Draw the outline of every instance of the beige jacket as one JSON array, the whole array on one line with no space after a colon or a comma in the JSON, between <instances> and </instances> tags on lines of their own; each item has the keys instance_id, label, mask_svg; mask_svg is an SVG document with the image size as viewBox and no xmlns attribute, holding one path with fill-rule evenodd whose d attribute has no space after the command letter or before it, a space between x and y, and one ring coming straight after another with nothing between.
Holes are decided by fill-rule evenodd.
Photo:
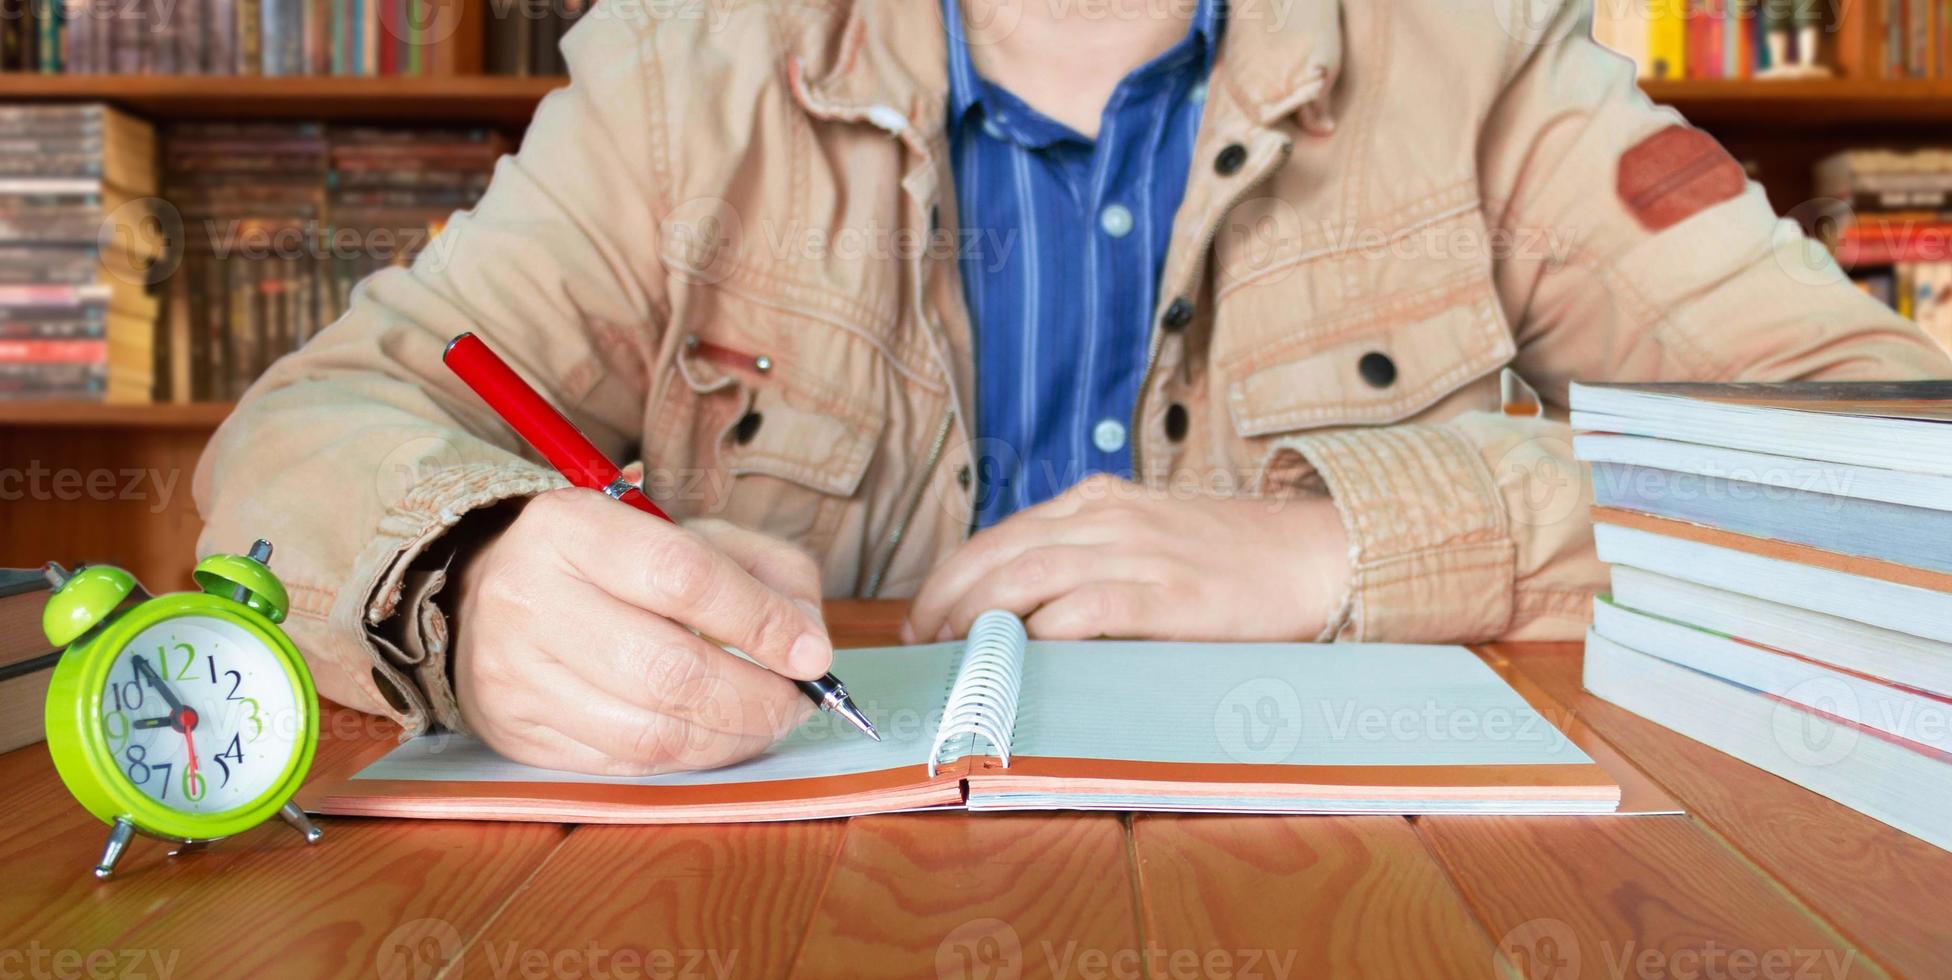
<instances>
[{"instance_id":1,"label":"beige jacket","mask_svg":"<svg viewBox=\"0 0 1952 980\"><path fill-rule=\"evenodd\" d=\"M678 515L717 515L800 543L820 558L830 595L908 595L970 527L971 342L954 250L960 238L945 144L945 46L935 0L650 4L606 0L564 43L573 83L548 97L477 209L457 217L413 268L386 271L360 286L348 316L261 379L207 449L195 481L206 550L241 551L254 536L271 537L295 606L290 625L327 697L421 727L459 724L446 674L442 535L472 509L562 484L440 366L444 341L474 329L564 407L613 457L646 461L652 494ZM1952 367L1915 329L1857 291L1785 221L1713 142L1638 94L1630 64L1592 44L1582 4L1508 0L1236 1L1229 15L1164 273L1148 371L1130 431L1142 481L1169 492L1331 493L1349 529L1353 586L1335 637L1411 641L1575 637L1605 573L1593 556L1586 485L1561 421L1501 413L1501 368L1523 377L1561 420L1569 380L1946 377Z\"/></svg>"}]
</instances>

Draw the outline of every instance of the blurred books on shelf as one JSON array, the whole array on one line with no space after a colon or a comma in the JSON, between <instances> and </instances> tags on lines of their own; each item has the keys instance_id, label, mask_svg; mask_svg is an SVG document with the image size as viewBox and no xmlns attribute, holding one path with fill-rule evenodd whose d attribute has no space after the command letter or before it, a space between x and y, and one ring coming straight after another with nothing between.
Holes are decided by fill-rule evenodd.
<instances>
[{"instance_id":1,"label":"blurred books on shelf","mask_svg":"<svg viewBox=\"0 0 1952 980\"><path fill-rule=\"evenodd\" d=\"M455 131L324 126L317 123L185 123L166 131L165 196L180 209L185 231L184 269L170 281L168 311L163 326L173 401L234 400L272 361L298 348L344 312L354 284L385 266L407 264L429 245L450 213L474 205L507 143L496 133L478 130Z\"/></svg>"},{"instance_id":2,"label":"blurred books on shelf","mask_svg":"<svg viewBox=\"0 0 1952 980\"><path fill-rule=\"evenodd\" d=\"M183 122L163 130L159 183L156 135L149 126L101 105L0 105L0 399L199 402L235 400L276 358L296 349L344 312L354 284L382 267L407 264L428 247L450 214L475 204L507 142L495 131L338 126L312 122Z\"/></svg>"},{"instance_id":3,"label":"blurred books on shelf","mask_svg":"<svg viewBox=\"0 0 1952 980\"><path fill-rule=\"evenodd\" d=\"M1818 198L1834 202L1834 220L1824 223L1827 242L1858 285L1911 319L1945 348L1952 351L1952 148L1925 148L1912 150L1852 149L1824 158L1815 168L1815 191Z\"/></svg>"},{"instance_id":4,"label":"blurred books on shelf","mask_svg":"<svg viewBox=\"0 0 1952 980\"><path fill-rule=\"evenodd\" d=\"M479 74L482 69L482 17L468 9L483 0L130 0L109 4L72 0L0 0L0 71L77 74L399 76Z\"/></svg>"},{"instance_id":5,"label":"blurred books on shelf","mask_svg":"<svg viewBox=\"0 0 1952 980\"><path fill-rule=\"evenodd\" d=\"M1599 598L1587 643L1584 683L1596 696L1935 844L1952 850L1945 812L1952 799L1952 461L1952 381L1888 383L1572 385L1571 401L1575 456L1593 465L1597 556L1611 566L1612 594Z\"/></svg>"},{"instance_id":6,"label":"blurred books on shelf","mask_svg":"<svg viewBox=\"0 0 1952 980\"><path fill-rule=\"evenodd\" d=\"M1790 0L1596 0L1593 36L1598 42L1636 61L1640 78L1660 81L1824 77L1832 73L1825 65L1817 6Z\"/></svg>"},{"instance_id":7,"label":"blurred books on shelf","mask_svg":"<svg viewBox=\"0 0 1952 980\"><path fill-rule=\"evenodd\" d=\"M121 401L147 401L153 382L153 329L158 305L147 289L152 267L167 246L155 213L155 140L150 126L99 104L74 106L0 106L0 399L74 398Z\"/></svg>"},{"instance_id":8,"label":"blurred books on shelf","mask_svg":"<svg viewBox=\"0 0 1952 980\"><path fill-rule=\"evenodd\" d=\"M486 51L486 73L494 75L529 76L561 75L567 71L559 48L564 33L588 10L590 0L485 0L488 4Z\"/></svg>"}]
</instances>

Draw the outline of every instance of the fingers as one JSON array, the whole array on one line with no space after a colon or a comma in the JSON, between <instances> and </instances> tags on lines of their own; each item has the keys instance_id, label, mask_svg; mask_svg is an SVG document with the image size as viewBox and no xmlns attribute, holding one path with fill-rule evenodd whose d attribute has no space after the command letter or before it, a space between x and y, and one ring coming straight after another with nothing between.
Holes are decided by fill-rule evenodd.
<instances>
[{"instance_id":1,"label":"fingers","mask_svg":"<svg viewBox=\"0 0 1952 980\"><path fill-rule=\"evenodd\" d=\"M943 628L952 636L965 636L978 616L988 609L1001 609L1025 618L1042 606L1095 581L1155 582L1161 574L1152 559L1117 553L1101 547L1062 545L1030 549L969 587L946 614Z\"/></svg>"},{"instance_id":2,"label":"fingers","mask_svg":"<svg viewBox=\"0 0 1952 980\"><path fill-rule=\"evenodd\" d=\"M702 727L669 715L642 709L570 673L548 676L549 697L542 718L510 725L490 744L512 758L537 764L605 774L640 775L725 766L765 751L777 737L769 732L733 733ZM781 717L794 718L790 710Z\"/></svg>"},{"instance_id":3,"label":"fingers","mask_svg":"<svg viewBox=\"0 0 1952 980\"><path fill-rule=\"evenodd\" d=\"M1045 604L1025 621L1027 634L1036 639L1072 640L1114 636L1140 636L1165 638L1159 634L1159 624L1166 620L1158 611L1171 604L1171 597L1159 595L1157 587L1138 583L1122 582L1099 582L1083 586Z\"/></svg>"},{"instance_id":4,"label":"fingers","mask_svg":"<svg viewBox=\"0 0 1952 980\"><path fill-rule=\"evenodd\" d=\"M733 645L753 659L791 678L812 679L826 672L831 661L832 647L819 617L757 579L738 562L695 533L628 508L621 508L595 492L544 494L529 503L563 508L564 513L552 516L566 542L558 542L562 555L584 578L620 600L670 618Z\"/></svg>"},{"instance_id":5,"label":"fingers","mask_svg":"<svg viewBox=\"0 0 1952 980\"><path fill-rule=\"evenodd\" d=\"M625 703L710 731L732 736L775 735L789 728L805 699L788 680L729 652L659 615L635 607L579 582L579 593L569 596L579 614L551 624L545 641L557 660L581 681Z\"/></svg>"},{"instance_id":6,"label":"fingers","mask_svg":"<svg viewBox=\"0 0 1952 980\"><path fill-rule=\"evenodd\" d=\"M819 566L809 554L789 543L718 519L688 521L686 526L729 556L757 580L799 604L817 621L821 621L820 606L822 587Z\"/></svg>"},{"instance_id":7,"label":"fingers","mask_svg":"<svg viewBox=\"0 0 1952 980\"><path fill-rule=\"evenodd\" d=\"M958 634L950 621L950 612L977 583L1013 566L1026 552L1036 548L1062 546L1097 546L1117 543L1131 531L1121 523L1121 510L1095 505L1081 488L1101 485L1101 481L1087 481L1065 495L1019 513L971 538L931 572L912 602L903 630L904 642L930 641Z\"/></svg>"}]
</instances>

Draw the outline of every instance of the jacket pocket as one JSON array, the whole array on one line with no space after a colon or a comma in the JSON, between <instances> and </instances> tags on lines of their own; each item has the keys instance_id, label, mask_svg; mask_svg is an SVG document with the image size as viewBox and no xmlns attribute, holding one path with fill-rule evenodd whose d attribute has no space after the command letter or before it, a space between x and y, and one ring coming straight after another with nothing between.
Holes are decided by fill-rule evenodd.
<instances>
[{"instance_id":1,"label":"jacket pocket","mask_svg":"<svg viewBox=\"0 0 1952 980\"><path fill-rule=\"evenodd\" d=\"M1366 310L1339 323L1320 325L1272 347L1240 353L1221 366L1223 376L1229 379L1224 394L1235 431L1246 438L1305 428L1400 422L1431 408L1470 383L1490 375L1513 358L1517 348L1488 279L1460 286L1446 286ZM1489 407L1495 407L1495 383L1489 387Z\"/></svg>"}]
</instances>

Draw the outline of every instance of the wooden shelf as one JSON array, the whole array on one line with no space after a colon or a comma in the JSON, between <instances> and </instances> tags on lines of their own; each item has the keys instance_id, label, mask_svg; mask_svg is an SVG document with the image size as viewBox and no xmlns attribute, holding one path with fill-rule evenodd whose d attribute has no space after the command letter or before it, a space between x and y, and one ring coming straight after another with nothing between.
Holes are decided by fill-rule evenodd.
<instances>
[{"instance_id":1,"label":"wooden shelf","mask_svg":"<svg viewBox=\"0 0 1952 980\"><path fill-rule=\"evenodd\" d=\"M1644 91L1657 102L1673 106L1695 123L1706 126L1769 130L1792 136L1811 130L1952 122L1952 82L1937 80L1902 80L1811 79L1807 80L1713 80L1641 83Z\"/></svg>"},{"instance_id":2,"label":"wooden shelf","mask_svg":"<svg viewBox=\"0 0 1952 980\"><path fill-rule=\"evenodd\" d=\"M527 123L541 97L567 83L565 78L478 76L374 78L227 76L85 76L0 74L0 99L40 101L104 100L154 119L211 118L319 119L328 121L407 120L519 126ZM1724 126L1791 128L1952 122L1952 81L1812 79L1775 81L1755 80L1646 81L1642 86L1655 101L1674 106L1698 124Z\"/></svg>"},{"instance_id":3,"label":"wooden shelf","mask_svg":"<svg viewBox=\"0 0 1952 980\"><path fill-rule=\"evenodd\" d=\"M518 126L526 124L543 95L568 83L566 78L478 76L365 78L359 77L157 76L0 74L0 101L105 101L150 119L313 119L329 121L413 121Z\"/></svg>"},{"instance_id":4,"label":"wooden shelf","mask_svg":"<svg viewBox=\"0 0 1952 980\"><path fill-rule=\"evenodd\" d=\"M0 401L0 427L155 429L215 429L234 409L233 403L151 404L109 404L90 402L37 401Z\"/></svg>"}]
</instances>

